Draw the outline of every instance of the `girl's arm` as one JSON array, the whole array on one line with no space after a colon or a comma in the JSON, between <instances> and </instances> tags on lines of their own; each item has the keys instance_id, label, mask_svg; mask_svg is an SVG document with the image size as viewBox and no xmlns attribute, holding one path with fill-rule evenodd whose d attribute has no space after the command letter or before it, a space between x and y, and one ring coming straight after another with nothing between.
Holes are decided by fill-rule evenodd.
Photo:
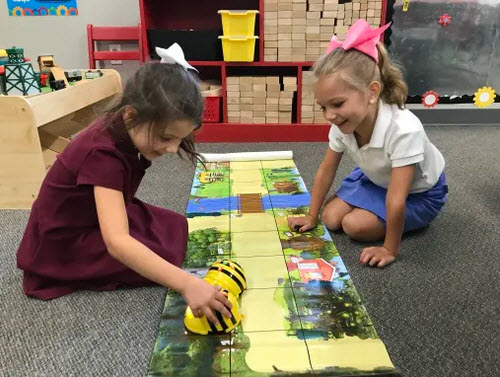
<instances>
[{"instance_id":1,"label":"girl's arm","mask_svg":"<svg viewBox=\"0 0 500 377\"><path fill-rule=\"evenodd\" d=\"M343 154L328 148L324 158L317 171L314 180L308 216L302 217L289 218L289 226L293 229L297 226L301 226L300 232L310 229L315 226L322 205L335 177L337 169Z\"/></svg>"},{"instance_id":2,"label":"girl's arm","mask_svg":"<svg viewBox=\"0 0 500 377\"><path fill-rule=\"evenodd\" d=\"M104 187L94 186L94 194L100 228L104 242L111 256L139 274L150 280L181 293L196 316L203 314L211 321L217 325L218 321L211 309L220 311L224 315L230 319L231 315L227 308L231 308L231 305L225 296L217 289L203 280L193 276L162 258L140 242L130 236L128 220L122 192Z\"/></svg>"},{"instance_id":3,"label":"girl's arm","mask_svg":"<svg viewBox=\"0 0 500 377\"><path fill-rule=\"evenodd\" d=\"M413 180L415 169L415 165L410 165L401 167L393 168L391 172L391 177L386 198L386 215L387 219L386 224L386 232L385 241L383 245L394 257L398 255L400 243L404 227L406 200Z\"/></svg>"}]
</instances>

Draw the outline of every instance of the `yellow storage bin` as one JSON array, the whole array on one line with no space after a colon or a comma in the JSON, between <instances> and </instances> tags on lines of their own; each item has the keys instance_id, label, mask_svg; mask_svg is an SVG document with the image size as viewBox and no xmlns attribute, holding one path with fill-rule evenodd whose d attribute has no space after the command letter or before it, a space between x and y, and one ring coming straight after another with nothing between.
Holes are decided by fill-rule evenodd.
<instances>
[{"instance_id":1,"label":"yellow storage bin","mask_svg":"<svg viewBox=\"0 0 500 377\"><path fill-rule=\"evenodd\" d=\"M254 36L256 14L259 13L257 10L219 10L218 13L221 14L222 20L223 31L223 35L228 37L239 36Z\"/></svg>"},{"instance_id":2,"label":"yellow storage bin","mask_svg":"<svg viewBox=\"0 0 500 377\"><path fill-rule=\"evenodd\" d=\"M229 62L250 62L254 61L255 46L255 42L258 36L241 37L233 37L219 36L219 39L222 39L223 55L224 61Z\"/></svg>"}]
</instances>

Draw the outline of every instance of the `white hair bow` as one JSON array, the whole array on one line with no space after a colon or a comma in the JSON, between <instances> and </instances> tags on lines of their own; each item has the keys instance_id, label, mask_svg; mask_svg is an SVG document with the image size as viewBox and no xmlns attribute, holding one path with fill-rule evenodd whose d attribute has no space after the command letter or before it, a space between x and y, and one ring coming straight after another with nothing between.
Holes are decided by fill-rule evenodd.
<instances>
[{"instance_id":1,"label":"white hair bow","mask_svg":"<svg viewBox=\"0 0 500 377\"><path fill-rule=\"evenodd\" d=\"M156 53L161 57L161 63L165 63L170 64L178 63L186 69L190 69L194 70L198 73L198 70L192 66L186 61L182 48L177 43L173 43L168 49L157 47L155 49Z\"/></svg>"}]
</instances>

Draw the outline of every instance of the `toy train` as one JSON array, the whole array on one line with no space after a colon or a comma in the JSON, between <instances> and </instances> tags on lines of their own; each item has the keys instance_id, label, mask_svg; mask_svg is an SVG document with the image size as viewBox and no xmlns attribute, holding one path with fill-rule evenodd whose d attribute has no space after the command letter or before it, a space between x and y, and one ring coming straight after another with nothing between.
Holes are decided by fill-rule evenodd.
<instances>
[{"instance_id":1,"label":"toy train","mask_svg":"<svg viewBox=\"0 0 500 377\"><path fill-rule=\"evenodd\" d=\"M227 318L220 313L216 311L214 313L219 321L219 325L216 325L209 321L204 315L198 318L194 316L190 307L188 306L185 311L184 322L186 329L197 334L204 335L218 333L228 333L235 329L237 325L241 322L242 316L238 302L238 298L247 287L245 274L243 268L237 263L228 259L213 263L210 267L207 274L203 279L214 286L217 285L221 287L221 291L228 299L232 303L231 318Z\"/></svg>"}]
</instances>

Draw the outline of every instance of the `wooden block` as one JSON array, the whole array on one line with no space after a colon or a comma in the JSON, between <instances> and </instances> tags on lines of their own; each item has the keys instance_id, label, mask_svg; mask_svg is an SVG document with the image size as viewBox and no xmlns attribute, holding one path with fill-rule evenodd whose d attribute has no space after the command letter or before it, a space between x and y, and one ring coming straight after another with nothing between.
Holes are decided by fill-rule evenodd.
<instances>
[{"instance_id":1,"label":"wooden block","mask_svg":"<svg viewBox=\"0 0 500 377\"><path fill-rule=\"evenodd\" d=\"M266 80L266 77L264 76L252 76L252 84L265 84Z\"/></svg>"},{"instance_id":2,"label":"wooden block","mask_svg":"<svg viewBox=\"0 0 500 377\"><path fill-rule=\"evenodd\" d=\"M295 4L307 4L307 0L292 0L292 3Z\"/></svg>"},{"instance_id":3,"label":"wooden block","mask_svg":"<svg viewBox=\"0 0 500 377\"><path fill-rule=\"evenodd\" d=\"M267 97L266 100L266 105L270 105L277 104L275 105L279 104L279 98L275 98Z\"/></svg>"},{"instance_id":4,"label":"wooden block","mask_svg":"<svg viewBox=\"0 0 500 377\"><path fill-rule=\"evenodd\" d=\"M266 104L266 111L274 111L278 112L279 108L279 104Z\"/></svg>"},{"instance_id":5,"label":"wooden block","mask_svg":"<svg viewBox=\"0 0 500 377\"><path fill-rule=\"evenodd\" d=\"M253 92L251 91L247 91L249 92L240 92L240 97L243 98L253 98Z\"/></svg>"},{"instance_id":6,"label":"wooden block","mask_svg":"<svg viewBox=\"0 0 500 377\"><path fill-rule=\"evenodd\" d=\"M279 120L278 118L274 118L266 117L266 123L269 124L279 124Z\"/></svg>"},{"instance_id":7,"label":"wooden block","mask_svg":"<svg viewBox=\"0 0 500 377\"><path fill-rule=\"evenodd\" d=\"M290 18L294 18L305 19L306 17L306 11L304 10L293 10L292 13L292 17Z\"/></svg>"},{"instance_id":8,"label":"wooden block","mask_svg":"<svg viewBox=\"0 0 500 377\"><path fill-rule=\"evenodd\" d=\"M253 119L253 123L258 124L265 124L266 122L266 120L265 116L261 117L258 117L254 116Z\"/></svg>"},{"instance_id":9,"label":"wooden block","mask_svg":"<svg viewBox=\"0 0 500 377\"><path fill-rule=\"evenodd\" d=\"M375 15L375 9L368 9L367 14L368 17L374 17Z\"/></svg>"},{"instance_id":10,"label":"wooden block","mask_svg":"<svg viewBox=\"0 0 500 377\"><path fill-rule=\"evenodd\" d=\"M296 18L292 19L292 26L306 26L306 21L308 20L304 19L299 19Z\"/></svg>"},{"instance_id":11,"label":"wooden block","mask_svg":"<svg viewBox=\"0 0 500 377\"><path fill-rule=\"evenodd\" d=\"M319 11L319 12L323 11L324 6L321 2L321 4L309 4L309 9L310 13L311 11L315 12Z\"/></svg>"},{"instance_id":12,"label":"wooden block","mask_svg":"<svg viewBox=\"0 0 500 377\"><path fill-rule=\"evenodd\" d=\"M333 4L331 4L325 3L324 6L324 11L337 11L338 9L338 5L337 3Z\"/></svg>"},{"instance_id":13,"label":"wooden block","mask_svg":"<svg viewBox=\"0 0 500 377\"><path fill-rule=\"evenodd\" d=\"M264 50L264 55L276 55L277 53L277 48L271 48L265 47Z\"/></svg>"},{"instance_id":14,"label":"wooden block","mask_svg":"<svg viewBox=\"0 0 500 377\"><path fill-rule=\"evenodd\" d=\"M241 110L240 104L228 104L227 106L228 112L234 112L232 111L237 112Z\"/></svg>"},{"instance_id":15,"label":"wooden block","mask_svg":"<svg viewBox=\"0 0 500 377\"><path fill-rule=\"evenodd\" d=\"M368 4L366 3L361 3L360 8L361 11L367 11L368 9Z\"/></svg>"},{"instance_id":16,"label":"wooden block","mask_svg":"<svg viewBox=\"0 0 500 377\"><path fill-rule=\"evenodd\" d=\"M227 92L239 92L240 90L240 85L238 84L228 84L227 86L226 84Z\"/></svg>"},{"instance_id":17,"label":"wooden block","mask_svg":"<svg viewBox=\"0 0 500 377\"><path fill-rule=\"evenodd\" d=\"M366 19L367 15L367 10L360 10L360 18L365 19Z\"/></svg>"},{"instance_id":18,"label":"wooden block","mask_svg":"<svg viewBox=\"0 0 500 377\"><path fill-rule=\"evenodd\" d=\"M288 40L292 39L291 36L293 34L289 33L278 33L278 41L283 40Z\"/></svg>"},{"instance_id":19,"label":"wooden block","mask_svg":"<svg viewBox=\"0 0 500 377\"><path fill-rule=\"evenodd\" d=\"M357 10L359 11L361 7L360 3L353 3L353 10Z\"/></svg>"},{"instance_id":20,"label":"wooden block","mask_svg":"<svg viewBox=\"0 0 500 377\"><path fill-rule=\"evenodd\" d=\"M264 22L264 27L270 27L275 26L275 28L278 24L278 20L276 19L264 19L263 24Z\"/></svg>"},{"instance_id":21,"label":"wooden block","mask_svg":"<svg viewBox=\"0 0 500 377\"><path fill-rule=\"evenodd\" d=\"M266 85L279 85L280 81L280 77L278 76L267 76L265 77Z\"/></svg>"},{"instance_id":22,"label":"wooden block","mask_svg":"<svg viewBox=\"0 0 500 377\"><path fill-rule=\"evenodd\" d=\"M266 101L266 97L255 97L253 98L255 106L256 105L263 104L267 103L264 101Z\"/></svg>"},{"instance_id":23,"label":"wooden block","mask_svg":"<svg viewBox=\"0 0 500 377\"><path fill-rule=\"evenodd\" d=\"M278 26L278 27L282 26L287 25L291 26L292 24L292 20L291 18L287 18L285 19L279 19L277 20Z\"/></svg>"},{"instance_id":24,"label":"wooden block","mask_svg":"<svg viewBox=\"0 0 500 377\"><path fill-rule=\"evenodd\" d=\"M344 13L344 18L347 19L352 18L352 10L346 10Z\"/></svg>"},{"instance_id":25,"label":"wooden block","mask_svg":"<svg viewBox=\"0 0 500 377\"><path fill-rule=\"evenodd\" d=\"M266 34L266 38L268 38L269 35L273 35L278 33L278 27L276 26L265 26L264 29L264 33Z\"/></svg>"},{"instance_id":26,"label":"wooden block","mask_svg":"<svg viewBox=\"0 0 500 377\"><path fill-rule=\"evenodd\" d=\"M259 98L261 97L266 98L266 96L267 92L265 91L255 91L253 92L254 104L255 102L255 98Z\"/></svg>"},{"instance_id":27,"label":"wooden block","mask_svg":"<svg viewBox=\"0 0 500 377\"><path fill-rule=\"evenodd\" d=\"M261 111L257 111L256 112L255 107L254 105L253 116L254 118L259 117L265 117L266 115L265 110ZM265 109L265 105L260 105L258 106L263 106Z\"/></svg>"},{"instance_id":28,"label":"wooden block","mask_svg":"<svg viewBox=\"0 0 500 377\"><path fill-rule=\"evenodd\" d=\"M292 109L292 105L279 105L279 111L282 112L291 113Z\"/></svg>"},{"instance_id":29,"label":"wooden block","mask_svg":"<svg viewBox=\"0 0 500 377\"><path fill-rule=\"evenodd\" d=\"M377 3L376 1L375 8L375 9L380 10L382 10L382 2L378 1Z\"/></svg>"},{"instance_id":30,"label":"wooden block","mask_svg":"<svg viewBox=\"0 0 500 377\"><path fill-rule=\"evenodd\" d=\"M278 4L276 3L269 3L265 5L265 13L270 12L276 12L278 9Z\"/></svg>"},{"instance_id":31,"label":"wooden block","mask_svg":"<svg viewBox=\"0 0 500 377\"><path fill-rule=\"evenodd\" d=\"M254 112L263 112L267 109L266 108L267 101L266 104L254 105Z\"/></svg>"},{"instance_id":32,"label":"wooden block","mask_svg":"<svg viewBox=\"0 0 500 377\"><path fill-rule=\"evenodd\" d=\"M320 26L318 25L319 26L310 27L306 27L306 34L315 34L315 33L319 34L320 32Z\"/></svg>"},{"instance_id":33,"label":"wooden block","mask_svg":"<svg viewBox=\"0 0 500 377\"><path fill-rule=\"evenodd\" d=\"M253 97L248 97L250 98L240 98L240 104L243 105L253 105L254 101L253 102Z\"/></svg>"},{"instance_id":34,"label":"wooden block","mask_svg":"<svg viewBox=\"0 0 500 377\"><path fill-rule=\"evenodd\" d=\"M293 101L293 97L288 96L286 97L280 97L279 100L279 105L292 105ZM287 92L281 92L284 93L289 93Z\"/></svg>"},{"instance_id":35,"label":"wooden block","mask_svg":"<svg viewBox=\"0 0 500 377\"><path fill-rule=\"evenodd\" d=\"M231 123L240 123L240 118L241 120L240 116L229 116L229 113L228 116L228 122Z\"/></svg>"},{"instance_id":36,"label":"wooden block","mask_svg":"<svg viewBox=\"0 0 500 377\"><path fill-rule=\"evenodd\" d=\"M312 34L306 33L306 41L320 41L320 33L314 33Z\"/></svg>"},{"instance_id":37,"label":"wooden block","mask_svg":"<svg viewBox=\"0 0 500 377\"><path fill-rule=\"evenodd\" d=\"M278 54L278 61L281 62L288 62L292 61L292 55L282 55Z\"/></svg>"},{"instance_id":38,"label":"wooden block","mask_svg":"<svg viewBox=\"0 0 500 377\"><path fill-rule=\"evenodd\" d=\"M239 76L227 76L226 79L226 84L231 85L238 84L240 83L240 79Z\"/></svg>"},{"instance_id":39,"label":"wooden block","mask_svg":"<svg viewBox=\"0 0 500 377\"><path fill-rule=\"evenodd\" d=\"M288 40L278 40L278 48L291 48L292 46L292 40L290 39Z\"/></svg>"},{"instance_id":40,"label":"wooden block","mask_svg":"<svg viewBox=\"0 0 500 377\"><path fill-rule=\"evenodd\" d=\"M316 54L306 54L306 61L310 61L313 62L317 60L318 59L318 55Z\"/></svg>"},{"instance_id":41,"label":"wooden block","mask_svg":"<svg viewBox=\"0 0 500 377\"><path fill-rule=\"evenodd\" d=\"M309 19L315 20L319 20L321 17L321 12L318 11L314 12L308 11L306 15L306 19L311 20Z\"/></svg>"},{"instance_id":42,"label":"wooden block","mask_svg":"<svg viewBox=\"0 0 500 377\"><path fill-rule=\"evenodd\" d=\"M240 104L240 98L234 97L230 97L232 98L227 98L227 103L228 105L233 104Z\"/></svg>"},{"instance_id":43,"label":"wooden block","mask_svg":"<svg viewBox=\"0 0 500 377\"><path fill-rule=\"evenodd\" d=\"M240 84L240 92L251 92L253 89L253 84Z\"/></svg>"},{"instance_id":44,"label":"wooden block","mask_svg":"<svg viewBox=\"0 0 500 377\"><path fill-rule=\"evenodd\" d=\"M293 85L297 84L297 77L293 76L283 76L282 79L282 83L285 85Z\"/></svg>"},{"instance_id":45,"label":"wooden block","mask_svg":"<svg viewBox=\"0 0 500 377\"><path fill-rule=\"evenodd\" d=\"M266 49L267 48L273 48L273 49L278 47L278 43L277 36L276 34L276 39L274 40L270 40L266 39L264 43ZM268 36L264 37L267 38L267 37Z\"/></svg>"},{"instance_id":46,"label":"wooden block","mask_svg":"<svg viewBox=\"0 0 500 377\"><path fill-rule=\"evenodd\" d=\"M282 103L291 104L293 99L294 95L295 92L291 91L282 91L281 90L279 99L281 100L280 104Z\"/></svg>"},{"instance_id":47,"label":"wooden block","mask_svg":"<svg viewBox=\"0 0 500 377\"><path fill-rule=\"evenodd\" d=\"M280 91L269 91L268 89L267 93L267 97L265 98L279 98L280 96Z\"/></svg>"},{"instance_id":48,"label":"wooden block","mask_svg":"<svg viewBox=\"0 0 500 377\"><path fill-rule=\"evenodd\" d=\"M293 9L292 3L291 2L289 3L278 3L278 7L277 8L278 12L283 11L292 11Z\"/></svg>"},{"instance_id":49,"label":"wooden block","mask_svg":"<svg viewBox=\"0 0 500 377\"><path fill-rule=\"evenodd\" d=\"M291 19L292 17L292 10L288 11L283 11L276 13L278 14L277 18L280 19Z\"/></svg>"},{"instance_id":50,"label":"wooden block","mask_svg":"<svg viewBox=\"0 0 500 377\"><path fill-rule=\"evenodd\" d=\"M320 41L307 41L307 50L316 48L316 49L320 47Z\"/></svg>"},{"instance_id":51,"label":"wooden block","mask_svg":"<svg viewBox=\"0 0 500 377\"><path fill-rule=\"evenodd\" d=\"M345 26L344 25L344 20L343 18L341 19L337 19L336 26L337 27Z\"/></svg>"},{"instance_id":52,"label":"wooden block","mask_svg":"<svg viewBox=\"0 0 500 377\"><path fill-rule=\"evenodd\" d=\"M252 124L253 122L253 117L241 117L240 122L242 124Z\"/></svg>"},{"instance_id":53,"label":"wooden block","mask_svg":"<svg viewBox=\"0 0 500 377\"><path fill-rule=\"evenodd\" d=\"M303 3L297 4L299 3L294 3L292 7L292 11L302 11L306 12L307 10L307 4ZM304 17L305 19L305 16Z\"/></svg>"},{"instance_id":54,"label":"wooden block","mask_svg":"<svg viewBox=\"0 0 500 377\"><path fill-rule=\"evenodd\" d=\"M239 92L227 92L227 97L230 98L239 98L241 93Z\"/></svg>"},{"instance_id":55,"label":"wooden block","mask_svg":"<svg viewBox=\"0 0 500 377\"><path fill-rule=\"evenodd\" d=\"M290 92L290 91L292 92L297 91L297 84L285 84L283 87L283 91Z\"/></svg>"},{"instance_id":56,"label":"wooden block","mask_svg":"<svg viewBox=\"0 0 500 377\"><path fill-rule=\"evenodd\" d=\"M278 19L278 12L276 11L268 11L266 8L266 12L264 14L264 19L270 19L268 20L274 19Z\"/></svg>"},{"instance_id":57,"label":"wooden block","mask_svg":"<svg viewBox=\"0 0 500 377\"><path fill-rule=\"evenodd\" d=\"M353 4L351 3L344 3L344 9L347 10L352 10L353 8Z\"/></svg>"},{"instance_id":58,"label":"wooden block","mask_svg":"<svg viewBox=\"0 0 500 377\"><path fill-rule=\"evenodd\" d=\"M281 90L281 85L279 84L267 84L267 91L268 93L273 92L280 92Z\"/></svg>"},{"instance_id":59,"label":"wooden block","mask_svg":"<svg viewBox=\"0 0 500 377\"><path fill-rule=\"evenodd\" d=\"M252 84L253 88L252 88L254 92L263 91L265 92L266 90L266 85L265 83L263 84Z\"/></svg>"},{"instance_id":60,"label":"wooden block","mask_svg":"<svg viewBox=\"0 0 500 377\"><path fill-rule=\"evenodd\" d=\"M301 39L303 40L292 40L292 49L293 47L295 51L296 48L304 48L306 47L306 43L305 39Z\"/></svg>"},{"instance_id":61,"label":"wooden block","mask_svg":"<svg viewBox=\"0 0 500 377\"><path fill-rule=\"evenodd\" d=\"M328 11L323 12L323 18L328 18L332 19L333 18L337 18L337 16L338 12L336 11Z\"/></svg>"},{"instance_id":62,"label":"wooden block","mask_svg":"<svg viewBox=\"0 0 500 377\"><path fill-rule=\"evenodd\" d=\"M308 0L308 3L311 4L320 4L324 3L324 0Z\"/></svg>"},{"instance_id":63,"label":"wooden block","mask_svg":"<svg viewBox=\"0 0 500 377\"><path fill-rule=\"evenodd\" d=\"M264 55L264 61L269 62L276 62L277 60L277 54L275 55Z\"/></svg>"},{"instance_id":64,"label":"wooden block","mask_svg":"<svg viewBox=\"0 0 500 377\"><path fill-rule=\"evenodd\" d=\"M320 25L324 25L333 26L335 25L335 18L322 18L320 21Z\"/></svg>"},{"instance_id":65,"label":"wooden block","mask_svg":"<svg viewBox=\"0 0 500 377\"><path fill-rule=\"evenodd\" d=\"M240 115L243 119L243 117L249 118L248 117L252 118L253 116L253 111L242 111L241 110Z\"/></svg>"},{"instance_id":66,"label":"wooden block","mask_svg":"<svg viewBox=\"0 0 500 377\"><path fill-rule=\"evenodd\" d=\"M240 85L254 84L253 83L253 77L251 76L240 76Z\"/></svg>"}]
</instances>

